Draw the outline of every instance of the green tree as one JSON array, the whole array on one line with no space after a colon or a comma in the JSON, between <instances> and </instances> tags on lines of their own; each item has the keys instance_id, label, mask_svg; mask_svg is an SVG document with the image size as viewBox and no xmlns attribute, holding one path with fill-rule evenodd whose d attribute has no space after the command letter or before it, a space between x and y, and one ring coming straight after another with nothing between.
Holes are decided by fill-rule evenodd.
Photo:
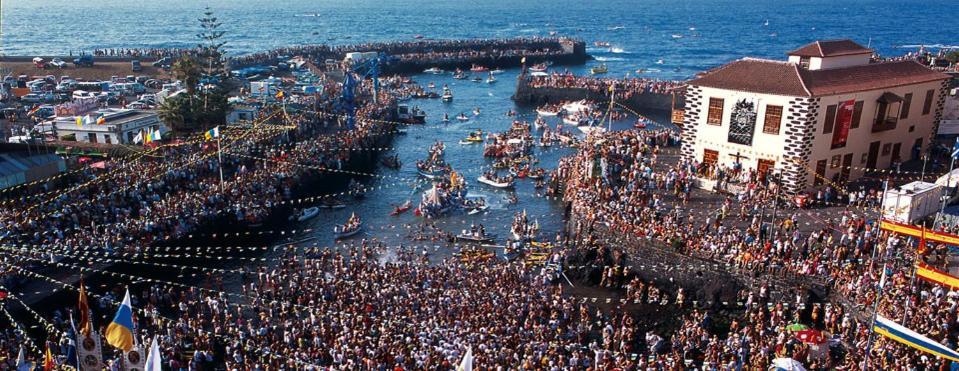
<instances>
[{"instance_id":1,"label":"green tree","mask_svg":"<svg viewBox=\"0 0 959 371\"><path fill-rule=\"evenodd\" d=\"M158 117L176 132L188 132L194 130L190 98L187 92L176 96L168 97L162 102L158 108Z\"/></svg>"},{"instance_id":2,"label":"green tree","mask_svg":"<svg viewBox=\"0 0 959 371\"><path fill-rule=\"evenodd\" d=\"M955 63L959 63L959 51L952 51L947 54L946 53L945 59L949 62L955 64Z\"/></svg>"},{"instance_id":3,"label":"green tree","mask_svg":"<svg viewBox=\"0 0 959 371\"><path fill-rule=\"evenodd\" d=\"M174 76L183 83L188 94L193 95L197 93L197 87L200 82L201 74L193 58L188 56L184 56L179 59L173 64L172 69Z\"/></svg>"},{"instance_id":4,"label":"green tree","mask_svg":"<svg viewBox=\"0 0 959 371\"><path fill-rule=\"evenodd\" d=\"M203 70L204 78L209 79L222 79L228 76L225 65L224 59L226 42L220 40L224 34L219 28L222 24L210 9L211 8L207 7L202 17L198 19L201 27L201 32L195 36L201 40L197 46L199 59L203 62Z\"/></svg>"}]
</instances>

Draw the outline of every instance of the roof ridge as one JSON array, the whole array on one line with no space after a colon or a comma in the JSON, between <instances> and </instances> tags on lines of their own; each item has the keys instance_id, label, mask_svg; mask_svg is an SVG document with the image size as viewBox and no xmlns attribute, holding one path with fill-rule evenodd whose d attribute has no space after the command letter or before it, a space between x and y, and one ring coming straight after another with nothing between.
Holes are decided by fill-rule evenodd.
<instances>
[{"instance_id":1,"label":"roof ridge","mask_svg":"<svg viewBox=\"0 0 959 371\"><path fill-rule=\"evenodd\" d=\"M796 74L803 89L809 97L813 96L813 95L809 89L798 65L794 63L793 64L793 69Z\"/></svg>"}]
</instances>

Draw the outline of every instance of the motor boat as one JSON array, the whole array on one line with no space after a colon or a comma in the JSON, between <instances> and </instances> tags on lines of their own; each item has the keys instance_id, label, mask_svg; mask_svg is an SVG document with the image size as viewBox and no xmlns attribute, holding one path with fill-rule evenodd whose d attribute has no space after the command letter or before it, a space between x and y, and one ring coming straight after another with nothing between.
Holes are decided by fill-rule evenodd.
<instances>
[{"instance_id":1,"label":"motor boat","mask_svg":"<svg viewBox=\"0 0 959 371\"><path fill-rule=\"evenodd\" d=\"M491 74L500 74L506 71L503 70L498 68L497 68L490 71Z\"/></svg>"},{"instance_id":2,"label":"motor boat","mask_svg":"<svg viewBox=\"0 0 959 371\"><path fill-rule=\"evenodd\" d=\"M454 238L458 241L473 243L490 243L494 242L494 237L487 234L482 230L473 231L464 230Z\"/></svg>"},{"instance_id":3,"label":"motor boat","mask_svg":"<svg viewBox=\"0 0 959 371\"><path fill-rule=\"evenodd\" d=\"M298 222L302 222L317 216L319 212L319 207L313 207L306 208L301 210L290 219L295 218Z\"/></svg>"},{"instance_id":4,"label":"motor boat","mask_svg":"<svg viewBox=\"0 0 959 371\"><path fill-rule=\"evenodd\" d=\"M482 132L483 131L479 130L475 132L471 132L467 137L460 141L460 144L471 144L482 143L483 141Z\"/></svg>"},{"instance_id":5,"label":"motor boat","mask_svg":"<svg viewBox=\"0 0 959 371\"><path fill-rule=\"evenodd\" d=\"M462 79L466 79L470 76L461 70L457 69L455 73L454 71L453 78L455 79L464 80Z\"/></svg>"},{"instance_id":6,"label":"motor boat","mask_svg":"<svg viewBox=\"0 0 959 371\"><path fill-rule=\"evenodd\" d=\"M535 110L539 116L544 116L549 117L558 115L558 111L551 111L545 108L539 108Z\"/></svg>"},{"instance_id":7,"label":"motor boat","mask_svg":"<svg viewBox=\"0 0 959 371\"><path fill-rule=\"evenodd\" d=\"M464 122L469 121L469 117L463 113L459 113L461 114L457 115L456 119L462 122Z\"/></svg>"},{"instance_id":8,"label":"motor boat","mask_svg":"<svg viewBox=\"0 0 959 371\"><path fill-rule=\"evenodd\" d=\"M539 63L541 64L536 64L530 67L529 70L531 72L544 72L548 69L548 65L545 63Z\"/></svg>"},{"instance_id":9,"label":"motor boat","mask_svg":"<svg viewBox=\"0 0 959 371\"><path fill-rule=\"evenodd\" d=\"M610 47L610 43L607 41L596 41L592 44L597 47Z\"/></svg>"},{"instance_id":10,"label":"motor boat","mask_svg":"<svg viewBox=\"0 0 959 371\"><path fill-rule=\"evenodd\" d=\"M449 88L444 86L443 93L441 97L442 101L445 102L451 102L453 99L453 95L450 89Z\"/></svg>"},{"instance_id":11,"label":"motor boat","mask_svg":"<svg viewBox=\"0 0 959 371\"><path fill-rule=\"evenodd\" d=\"M474 64L470 69L471 72L486 72L490 70L486 67Z\"/></svg>"},{"instance_id":12,"label":"motor boat","mask_svg":"<svg viewBox=\"0 0 959 371\"><path fill-rule=\"evenodd\" d=\"M478 76L474 76L471 80L471 81L476 82L482 82L483 80L482 78Z\"/></svg>"},{"instance_id":13,"label":"motor boat","mask_svg":"<svg viewBox=\"0 0 959 371\"><path fill-rule=\"evenodd\" d=\"M424 70L424 73L439 74L441 74L445 72L444 70L437 67L434 67Z\"/></svg>"},{"instance_id":14,"label":"motor boat","mask_svg":"<svg viewBox=\"0 0 959 371\"><path fill-rule=\"evenodd\" d=\"M500 179L498 180L487 177L487 175L482 175L477 180L481 183L497 188L505 189L506 188L510 188L514 186L513 180L508 178L505 180Z\"/></svg>"},{"instance_id":15,"label":"motor boat","mask_svg":"<svg viewBox=\"0 0 959 371\"><path fill-rule=\"evenodd\" d=\"M475 107L477 108L474 108L473 113L474 116L478 116L481 112L479 107Z\"/></svg>"},{"instance_id":16,"label":"motor boat","mask_svg":"<svg viewBox=\"0 0 959 371\"><path fill-rule=\"evenodd\" d=\"M601 64L601 65L594 67L590 69L591 74L604 74L608 72L608 68L605 64Z\"/></svg>"},{"instance_id":17,"label":"motor boat","mask_svg":"<svg viewBox=\"0 0 959 371\"><path fill-rule=\"evenodd\" d=\"M488 84L492 84L496 82L497 80L494 76L492 72L491 71L488 77L487 76L486 83Z\"/></svg>"}]
</instances>

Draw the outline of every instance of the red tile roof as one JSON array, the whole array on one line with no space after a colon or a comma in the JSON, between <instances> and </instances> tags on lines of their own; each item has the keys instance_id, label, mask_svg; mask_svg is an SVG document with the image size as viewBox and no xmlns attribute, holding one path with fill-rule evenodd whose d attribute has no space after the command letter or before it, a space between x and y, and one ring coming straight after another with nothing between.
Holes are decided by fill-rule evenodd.
<instances>
[{"instance_id":1,"label":"red tile roof","mask_svg":"<svg viewBox=\"0 0 959 371\"><path fill-rule=\"evenodd\" d=\"M744 58L707 71L688 83L688 85L711 87L732 90L791 96L809 96L810 92L805 87L800 77L798 68L795 64L781 61L748 58Z\"/></svg>"},{"instance_id":2,"label":"red tile roof","mask_svg":"<svg viewBox=\"0 0 959 371\"><path fill-rule=\"evenodd\" d=\"M914 61L897 61L893 62L877 63L841 68L817 70L799 70L803 80L813 96L822 96L872 90L886 89L899 86L916 84L940 80L949 79L950 76L930 69Z\"/></svg>"},{"instance_id":3,"label":"red tile roof","mask_svg":"<svg viewBox=\"0 0 959 371\"><path fill-rule=\"evenodd\" d=\"M818 70L807 70L798 68L797 64L779 61L744 58L705 72L695 79L690 81L687 85L710 87L731 90L789 96L823 96L863 91L885 89L894 87L948 79L948 75L934 71L914 61L902 61L870 64L841 68Z\"/></svg>"},{"instance_id":4,"label":"red tile roof","mask_svg":"<svg viewBox=\"0 0 959 371\"><path fill-rule=\"evenodd\" d=\"M870 54L874 51L863 46L851 40L844 39L842 40L822 40L811 43L787 53L787 55L792 55L806 57L829 57L860 54Z\"/></svg>"}]
</instances>

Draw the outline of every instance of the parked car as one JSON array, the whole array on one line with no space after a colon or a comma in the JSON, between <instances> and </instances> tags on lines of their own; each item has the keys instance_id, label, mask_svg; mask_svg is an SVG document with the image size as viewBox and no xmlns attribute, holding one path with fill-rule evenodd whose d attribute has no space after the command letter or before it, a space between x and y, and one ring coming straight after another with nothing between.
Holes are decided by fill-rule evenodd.
<instances>
[{"instance_id":1,"label":"parked car","mask_svg":"<svg viewBox=\"0 0 959 371\"><path fill-rule=\"evenodd\" d=\"M138 100L131 103L127 104L127 108L134 109L151 109L152 107L151 105L145 102L141 101Z\"/></svg>"},{"instance_id":2,"label":"parked car","mask_svg":"<svg viewBox=\"0 0 959 371\"><path fill-rule=\"evenodd\" d=\"M138 72L142 70L142 66L140 61L138 60L132 60L131 63L131 70L134 72Z\"/></svg>"},{"instance_id":3,"label":"parked car","mask_svg":"<svg viewBox=\"0 0 959 371\"><path fill-rule=\"evenodd\" d=\"M152 63L153 68L154 67L158 67L162 68L167 69L171 67L173 62L172 58L168 57L164 57Z\"/></svg>"},{"instance_id":4,"label":"parked car","mask_svg":"<svg viewBox=\"0 0 959 371\"><path fill-rule=\"evenodd\" d=\"M48 63L52 66L61 69L67 66L67 63L65 62L60 58L54 58Z\"/></svg>"},{"instance_id":5,"label":"parked car","mask_svg":"<svg viewBox=\"0 0 959 371\"><path fill-rule=\"evenodd\" d=\"M28 103L39 103L43 101L43 96L42 94L34 93L30 93L28 94L24 95L19 99L23 102Z\"/></svg>"},{"instance_id":6,"label":"parked car","mask_svg":"<svg viewBox=\"0 0 959 371\"><path fill-rule=\"evenodd\" d=\"M94 64L94 60L93 56L88 54L89 55L83 55L73 60L73 63L78 67L85 66L92 67Z\"/></svg>"}]
</instances>

